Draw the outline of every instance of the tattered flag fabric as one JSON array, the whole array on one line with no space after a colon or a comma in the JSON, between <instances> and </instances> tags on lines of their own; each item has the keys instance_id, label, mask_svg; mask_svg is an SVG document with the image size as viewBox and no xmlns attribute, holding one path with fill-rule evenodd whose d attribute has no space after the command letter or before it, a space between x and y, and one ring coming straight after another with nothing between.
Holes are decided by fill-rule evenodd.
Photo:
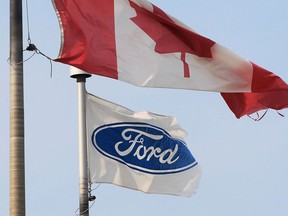
<instances>
[{"instance_id":1,"label":"tattered flag fabric","mask_svg":"<svg viewBox=\"0 0 288 216\"><path fill-rule=\"evenodd\" d=\"M201 169L189 150L183 139L186 135L185 131L178 125L173 117L154 114L147 112L135 112L126 108L105 100L99 98L91 94L87 94L86 106L87 132L90 178L90 182L95 183L110 183L124 187L141 191L147 193L166 194L182 196L191 196L195 191L198 186L201 174Z\"/></svg>"},{"instance_id":2,"label":"tattered flag fabric","mask_svg":"<svg viewBox=\"0 0 288 216\"><path fill-rule=\"evenodd\" d=\"M60 53L56 61L71 65L90 73L113 78L139 86L169 88L191 89L196 90L220 92L231 110L238 118L244 115L248 115L263 109L274 109L279 110L288 107L288 85L281 78L249 61L238 56L229 50L213 41L198 34L179 21L145 0L93 0L87 1L65 0L52 0L61 24L62 41Z\"/></svg>"}]
</instances>

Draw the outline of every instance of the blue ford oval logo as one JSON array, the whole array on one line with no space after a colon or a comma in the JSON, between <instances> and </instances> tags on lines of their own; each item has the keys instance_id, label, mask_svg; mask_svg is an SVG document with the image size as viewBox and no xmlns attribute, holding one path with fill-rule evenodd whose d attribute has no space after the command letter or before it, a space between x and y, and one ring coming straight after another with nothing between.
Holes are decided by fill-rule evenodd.
<instances>
[{"instance_id":1,"label":"blue ford oval logo","mask_svg":"<svg viewBox=\"0 0 288 216\"><path fill-rule=\"evenodd\" d=\"M112 159L122 163L133 169L152 174L164 174L180 172L191 168L197 164L197 163L184 142L178 139L173 138L164 130L158 127L146 123L124 122L111 124L101 126L95 129L92 135L92 142L95 148L102 154Z\"/></svg>"}]
</instances>

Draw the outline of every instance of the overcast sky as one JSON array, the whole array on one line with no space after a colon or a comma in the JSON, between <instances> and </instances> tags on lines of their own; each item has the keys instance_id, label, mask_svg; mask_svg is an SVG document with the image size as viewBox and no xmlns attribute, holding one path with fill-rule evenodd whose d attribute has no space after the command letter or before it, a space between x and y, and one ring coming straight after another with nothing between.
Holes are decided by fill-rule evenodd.
<instances>
[{"instance_id":1,"label":"overcast sky","mask_svg":"<svg viewBox=\"0 0 288 216\"><path fill-rule=\"evenodd\" d=\"M98 198L90 211L90 215L151 216L161 215L228 216L284 216L288 215L288 175L287 171L288 157L288 110L279 111L286 116L282 117L271 109L260 122L255 122L247 117L236 119L219 94L199 91L146 88L135 87L129 84L97 76L87 79L87 90L93 94L122 105L136 111L147 111L176 117L178 122L188 133L187 144L202 168L202 178L196 194L189 198L161 195L150 195L112 185L102 184L92 193ZM53 73L50 79L50 62L40 55L36 55L24 64L25 106L26 206L26 216L46 215L73 216L78 207L79 191L78 182L77 83L69 77L69 66L53 62ZM153 3L180 20L199 33L217 42L238 54L275 73L287 82L288 78L288 1L278 0L244 0L240 1L222 0L180 0L174 1L154 0ZM9 1L1 0L0 15L1 36L0 45L0 105L0 216L9 215L9 65L7 61L9 54ZM29 0L30 35L33 43L44 53L52 58L57 58L60 45L60 28L52 4L49 0L43 1ZM27 47L27 23L24 19L24 46ZM24 52L24 58L28 59L32 53ZM24 1L23 7L25 19L26 13Z\"/></svg>"}]
</instances>

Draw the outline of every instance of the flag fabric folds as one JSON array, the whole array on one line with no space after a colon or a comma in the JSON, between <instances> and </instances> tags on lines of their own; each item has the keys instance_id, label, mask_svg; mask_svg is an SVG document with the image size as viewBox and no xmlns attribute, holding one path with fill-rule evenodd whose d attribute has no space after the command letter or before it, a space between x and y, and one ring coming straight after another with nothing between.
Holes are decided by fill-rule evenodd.
<instances>
[{"instance_id":1,"label":"flag fabric folds","mask_svg":"<svg viewBox=\"0 0 288 216\"><path fill-rule=\"evenodd\" d=\"M159 115L147 112L135 112L118 105L99 98L90 94L86 94L86 105L87 133L90 182L95 183L112 183L116 185L149 193L177 195L180 196L191 196L195 191L198 186L201 174L201 169L189 150L183 139L186 135L185 131L177 124L174 118L167 116Z\"/></svg>"},{"instance_id":2,"label":"flag fabric folds","mask_svg":"<svg viewBox=\"0 0 288 216\"><path fill-rule=\"evenodd\" d=\"M56 61L71 65L90 73L113 78L139 86L188 89L207 91L221 92L223 97L231 110L239 118L244 115L248 115L263 109L274 109L279 110L288 107L288 85L281 78L249 61L238 56L229 50L213 41L198 34L179 21L145 0L93 0L87 1L65 0L53 0L61 25L62 41L60 53Z\"/></svg>"}]
</instances>

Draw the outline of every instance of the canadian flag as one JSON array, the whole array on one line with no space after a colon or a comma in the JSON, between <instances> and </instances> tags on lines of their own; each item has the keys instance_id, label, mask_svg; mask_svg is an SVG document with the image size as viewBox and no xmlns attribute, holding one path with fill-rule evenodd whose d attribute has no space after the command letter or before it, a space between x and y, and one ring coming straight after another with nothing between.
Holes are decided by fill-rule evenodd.
<instances>
[{"instance_id":1,"label":"canadian flag","mask_svg":"<svg viewBox=\"0 0 288 216\"><path fill-rule=\"evenodd\" d=\"M62 44L59 56L55 61L71 65L90 73L113 78L139 86L152 87L187 89L221 92L223 97L231 110L239 118L244 115L248 115L263 109L274 109L279 110L288 107L288 86L281 78L249 61L242 58L215 42L196 33L184 24L167 14L157 7L145 0L92 0L88 1L66 0L53 0L54 5L60 21L62 36Z\"/></svg>"}]
</instances>

